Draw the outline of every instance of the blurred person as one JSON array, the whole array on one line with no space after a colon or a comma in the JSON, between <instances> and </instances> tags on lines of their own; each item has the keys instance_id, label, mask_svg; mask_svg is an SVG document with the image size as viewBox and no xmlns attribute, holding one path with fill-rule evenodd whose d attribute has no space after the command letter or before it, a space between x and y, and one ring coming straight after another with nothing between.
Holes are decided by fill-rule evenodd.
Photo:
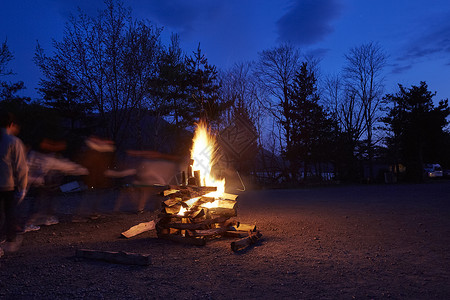
<instances>
[{"instance_id":1,"label":"blurred person","mask_svg":"<svg viewBox=\"0 0 450 300\"><path fill-rule=\"evenodd\" d=\"M145 209L148 202L150 205L150 210L154 210L158 208L158 202L160 198L154 196L158 194L170 184L179 184L176 181L176 176L179 170L179 157L154 151L136 150L128 150L127 153L128 158L134 163L135 173L134 179L131 184L127 189L121 191L114 208L115 212L119 210L123 204L124 197L130 198L136 202L137 202L137 212L142 213Z\"/></svg>"},{"instance_id":2,"label":"blurred person","mask_svg":"<svg viewBox=\"0 0 450 300\"><path fill-rule=\"evenodd\" d=\"M25 155L25 151L24 146L21 140L15 136L19 133L20 127L15 119L14 115L8 112L2 112L0 115L0 232L2 241L5 237L5 245L1 246L7 251L13 252L19 249L23 237L17 234L17 208L24 198L26 193L27 180L28 170Z\"/></svg>"},{"instance_id":3,"label":"blurred person","mask_svg":"<svg viewBox=\"0 0 450 300\"><path fill-rule=\"evenodd\" d=\"M96 219L100 217L100 210L102 194L106 189L112 187L112 181L110 177L106 176L106 172L114 168L115 154L116 149L113 141L93 135L90 135L85 141L85 148L80 157L79 163L88 170L88 174L82 179L87 188L87 193L85 193L78 208L77 215L73 217L73 221L76 222L86 221L87 216L91 219Z\"/></svg>"},{"instance_id":4,"label":"blurred person","mask_svg":"<svg viewBox=\"0 0 450 300\"><path fill-rule=\"evenodd\" d=\"M28 186L27 188L30 192L29 208L28 217L24 229L25 232L39 230L41 225L48 225L58 224L59 220L56 214L56 194L60 191L60 187L64 176L67 175L79 176L88 174L88 170L80 165L73 162L65 158L58 157L56 153L65 150L65 142L61 141L53 141L45 138L40 144L40 151L32 150L28 151L27 158L27 162L29 170L28 175Z\"/></svg>"}]
</instances>

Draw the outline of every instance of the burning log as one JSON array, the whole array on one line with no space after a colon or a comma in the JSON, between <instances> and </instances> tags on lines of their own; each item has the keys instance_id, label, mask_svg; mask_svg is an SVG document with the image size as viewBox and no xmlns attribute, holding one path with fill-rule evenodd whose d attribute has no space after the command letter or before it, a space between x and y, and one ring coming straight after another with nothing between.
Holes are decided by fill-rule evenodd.
<instances>
[{"instance_id":1,"label":"burning log","mask_svg":"<svg viewBox=\"0 0 450 300\"><path fill-rule=\"evenodd\" d=\"M220 197L227 200L232 200L236 201L238 197L238 195L227 193L222 193L224 194Z\"/></svg>"},{"instance_id":2,"label":"burning log","mask_svg":"<svg viewBox=\"0 0 450 300\"><path fill-rule=\"evenodd\" d=\"M211 208L209 209L209 213L212 215L219 215L225 217L233 217L237 215L236 209L232 208L234 209L219 207L215 207L217 208Z\"/></svg>"},{"instance_id":3,"label":"burning log","mask_svg":"<svg viewBox=\"0 0 450 300\"><path fill-rule=\"evenodd\" d=\"M225 193L225 180L214 178L212 170L214 163L216 148L215 138L208 129L206 123L200 121L194 134L193 145L191 149L191 159L186 170L182 172L181 186L169 186L159 194L164 197L155 227L159 237L185 243L200 245L205 245L205 237L211 237L225 234L231 231L256 231L256 226L242 224L229 218L237 215L237 195ZM239 248L246 243L255 239L255 234L249 233L252 238L245 242L237 242L233 247ZM241 237L241 232L233 235Z\"/></svg>"},{"instance_id":4,"label":"burning log","mask_svg":"<svg viewBox=\"0 0 450 300\"><path fill-rule=\"evenodd\" d=\"M194 171L195 185L199 187L201 186L201 181L200 172L201 171L198 170Z\"/></svg>"},{"instance_id":5,"label":"burning log","mask_svg":"<svg viewBox=\"0 0 450 300\"><path fill-rule=\"evenodd\" d=\"M228 219L225 217L216 217L218 218L211 219L207 219L203 221L195 223L183 223L175 222L163 224L158 224L163 228L171 228L187 230L195 230L208 229L207 227L215 223L222 223L226 221Z\"/></svg>"},{"instance_id":6,"label":"burning log","mask_svg":"<svg viewBox=\"0 0 450 300\"><path fill-rule=\"evenodd\" d=\"M168 215L176 214L180 211L181 207L181 204L179 205L168 207L166 207L163 209L165 214Z\"/></svg>"},{"instance_id":7,"label":"burning log","mask_svg":"<svg viewBox=\"0 0 450 300\"><path fill-rule=\"evenodd\" d=\"M195 219L205 216L205 211L204 209L200 209L195 211L191 213L190 213L188 217L191 219Z\"/></svg>"},{"instance_id":8,"label":"burning log","mask_svg":"<svg viewBox=\"0 0 450 300\"><path fill-rule=\"evenodd\" d=\"M151 264L151 260L149 255L146 255L134 253L120 252L104 251L84 249L77 249L75 256L77 257L98 260L115 263L123 264L136 265L147 266Z\"/></svg>"},{"instance_id":9,"label":"burning log","mask_svg":"<svg viewBox=\"0 0 450 300\"><path fill-rule=\"evenodd\" d=\"M232 242L231 245L231 250L235 252L241 249L251 245L257 242L262 236L262 234L258 231L256 232L249 232L249 233L248 237L240 239L240 240Z\"/></svg>"}]
</instances>

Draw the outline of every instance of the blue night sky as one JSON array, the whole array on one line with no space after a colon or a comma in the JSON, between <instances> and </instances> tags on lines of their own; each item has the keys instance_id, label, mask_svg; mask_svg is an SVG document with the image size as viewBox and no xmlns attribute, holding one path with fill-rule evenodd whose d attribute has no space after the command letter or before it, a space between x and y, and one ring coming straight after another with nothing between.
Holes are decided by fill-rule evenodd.
<instances>
[{"instance_id":1,"label":"blue night sky","mask_svg":"<svg viewBox=\"0 0 450 300\"><path fill-rule=\"evenodd\" d=\"M390 93L397 92L397 82L409 87L426 80L430 90L438 92L435 100L450 98L450 1L445 0L239 0L214 1L210 0L126 0L124 4L132 8L134 16L139 19L147 19L164 28L163 34L168 37L172 31L180 35L182 47L187 54L196 49L199 42L209 62L224 70L238 62L257 59L258 52L277 46L280 42L291 41L304 53L313 53L322 58L321 74L338 73L344 64L344 55L350 48L369 42L378 42L389 56L386 72L385 92ZM33 98L37 97L36 89L40 74L32 60L37 41L51 54L51 39L61 40L65 24L70 13L76 14L77 6L94 17L98 9L104 9L103 0L1 0L0 5L0 42L6 40L16 59L8 65L17 73L10 81L24 80L27 89L23 94Z\"/></svg>"}]
</instances>

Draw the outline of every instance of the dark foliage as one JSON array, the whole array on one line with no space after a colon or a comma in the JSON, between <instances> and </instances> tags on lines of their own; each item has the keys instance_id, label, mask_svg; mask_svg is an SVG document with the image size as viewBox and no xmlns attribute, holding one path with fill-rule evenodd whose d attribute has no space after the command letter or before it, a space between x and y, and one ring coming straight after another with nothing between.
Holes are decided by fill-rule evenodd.
<instances>
[{"instance_id":1,"label":"dark foliage","mask_svg":"<svg viewBox=\"0 0 450 300\"><path fill-rule=\"evenodd\" d=\"M433 103L433 98L436 94L428 90L428 86L425 82L421 82L419 86L414 86L406 88L399 84L399 92L395 94L389 94L384 97L385 101L393 105L389 110L387 115L383 120L389 131L389 135L386 139L389 150L391 162L396 165L401 164L405 165L406 169L407 180L420 181L422 178L423 163L438 163L444 160L446 155L448 155L448 148L444 148L446 136L443 129L447 122L446 118L450 113L450 109L448 105L448 100L441 100L436 108Z\"/></svg>"},{"instance_id":2,"label":"dark foliage","mask_svg":"<svg viewBox=\"0 0 450 300\"><path fill-rule=\"evenodd\" d=\"M288 96L289 100L288 109L285 126L290 126L291 139L291 143L287 145L283 154L290 163L290 167L291 179L295 181L302 177L306 179L312 175L320 179L322 171L320 165L325 162L329 162L333 142L333 123L327 116L322 107L318 104L319 98L316 85L317 81L314 72L310 70L307 63L303 63L300 68L295 77L292 85L289 90ZM303 177L299 172L303 168Z\"/></svg>"}]
</instances>

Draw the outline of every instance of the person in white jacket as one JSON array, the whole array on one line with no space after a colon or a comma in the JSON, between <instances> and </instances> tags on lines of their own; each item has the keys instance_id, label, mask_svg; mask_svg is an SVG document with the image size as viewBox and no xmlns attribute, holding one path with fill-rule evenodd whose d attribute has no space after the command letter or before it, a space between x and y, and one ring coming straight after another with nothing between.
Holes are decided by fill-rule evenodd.
<instances>
[{"instance_id":1,"label":"person in white jacket","mask_svg":"<svg viewBox=\"0 0 450 300\"><path fill-rule=\"evenodd\" d=\"M26 159L24 146L21 140L15 136L19 130L19 126L15 120L14 115L8 112L2 112L0 115L0 240L6 239L6 244L1 247L8 251L16 251L20 245L21 239L17 234L17 207L24 198L26 193L28 168Z\"/></svg>"}]
</instances>

